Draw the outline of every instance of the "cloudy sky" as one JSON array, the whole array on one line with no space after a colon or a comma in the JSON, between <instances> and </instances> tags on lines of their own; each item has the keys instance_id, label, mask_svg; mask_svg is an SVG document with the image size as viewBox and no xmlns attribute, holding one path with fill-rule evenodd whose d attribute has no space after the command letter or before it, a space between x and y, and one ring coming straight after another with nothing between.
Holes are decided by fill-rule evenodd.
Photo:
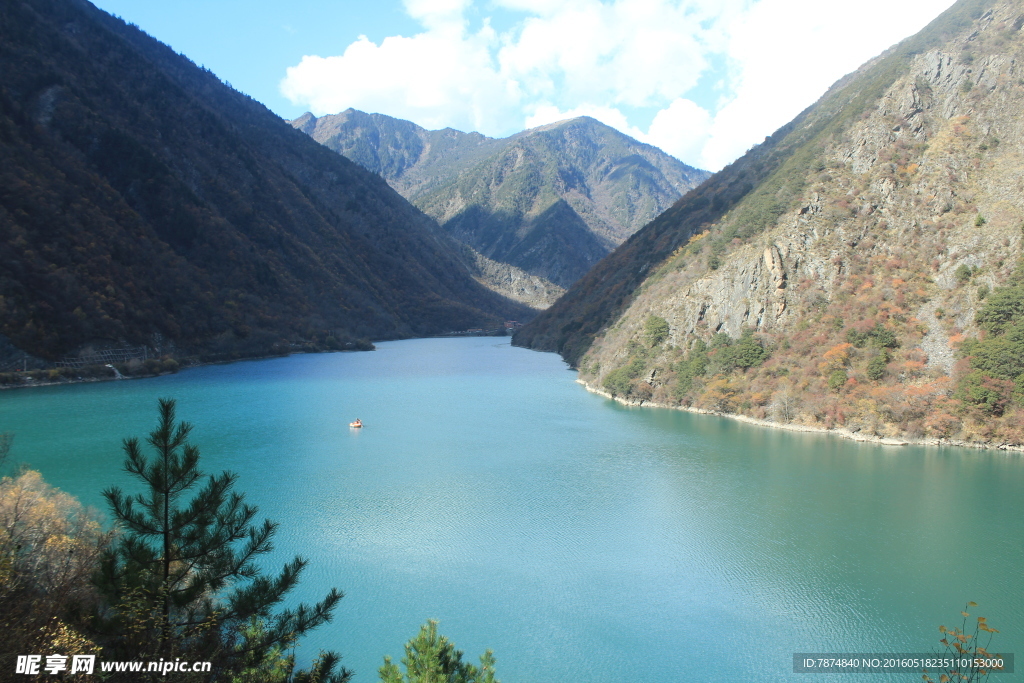
<instances>
[{"instance_id":1,"label":"cloudy sky","mask_svg":"<svg viewBox=\"0 0 1024 683\"><path fill-rule=\"evenodd\" d=\"M586 113L702 169L719 170L816 100L838 78L925 25L952 4L952 0L530 0L291 0L99 0L96 5L137 25L288 119L309 110L318 115L337 113L349 107L409 119L429 129L449 127L501 137L526 128Z\"/></svg>"}]
</instances>

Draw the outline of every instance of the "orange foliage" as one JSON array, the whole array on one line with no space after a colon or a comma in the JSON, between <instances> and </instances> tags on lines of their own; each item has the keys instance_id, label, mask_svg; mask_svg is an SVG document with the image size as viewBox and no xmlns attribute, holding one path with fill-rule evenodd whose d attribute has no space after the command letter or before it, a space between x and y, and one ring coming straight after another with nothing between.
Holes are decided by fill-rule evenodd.
<instances>
[{"instance_id":1,"label":"orange foliage","mask_svg":"<svg viewBox=\"0 0 1024 683\"><path fill-rule=\"evenodd\" d=\"M823 354L824 361L818 365L819 369L823 374L827 371L830 372L844 367L848 364L853 347L854 348L852 344L844 342L834 346Z\"/></svg>"},{"instance_id":2,"label":"orange foliage","mask_svg":"<svg viewBox=\"0 0 1024 683\"><path fill-rule=\"evenodd\" d=\"M897 372L906 374L912 377L918 377L923 372L925 365L925 361L915 360L908 360L896 366Z\"/></svg>"},{"instance_id":3,"label":"orange foliage","mask_svg":"<svg viewBox=\"0 0 1024 683\"><path fill-rule=\"evenodd\" d=\"M728 378L714 380L708 383L704 392L699 398L697 403L698 407L708 410L726 412L732 412L735 407L735 397L739 388L730 382Z\"/></svg>"}]
</instances>

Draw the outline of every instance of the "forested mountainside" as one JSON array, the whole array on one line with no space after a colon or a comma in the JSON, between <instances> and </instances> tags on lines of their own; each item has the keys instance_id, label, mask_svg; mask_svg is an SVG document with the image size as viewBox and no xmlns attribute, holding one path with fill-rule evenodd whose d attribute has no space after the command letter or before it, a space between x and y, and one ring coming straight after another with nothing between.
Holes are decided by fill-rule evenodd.
<instances>
[{"instance_id":1,"label":"forested mountainside","mask_svg":"<svg viewBox=\"0 0 1024 683\"><path fill-rule=\"evenodd\" d=\"M518 333L514 343L562 353L590 387L634 404L651 402L746 416L776 423L840 429L863 436L950 440L995 445L1024 443L1024 274L1021 264L1024 199L1024 5L1020 1L961 0L930 25L834 85L814 106L673 206L598 265L555 305Z\"/></svg>"},{"instance_id":2,"label":"forested mountainside","mask_svg":"<svg viewBox=\"0 0 1024 683\"><path fill-rule=\"evenodd\" d=\"M50 361L83 347L134 344L209 356L261 353L281 344L315 341L345 346L345 339L406 337L466 328L529 315L529 310L478 285L463 264L459 246L378 177L309 139L261 105L139 30L81 0L13 0L0 4L0 343Z\"/></svg>"},{"instance_id":3,"label":"forested mountainside","mask_svg":"<svg viewBox=\"0 0 1024 683\"><path fill-rule=\"evenodd\" d=\"M319 118L307 113L291 123L318 141L384 177L397 190L439 223L447 232L482 255L567 288L601 258L709 175L586 116L531 129L501 140L453 130L428 131L408 121L351 110Z\"/></svg>"}]
</instances>

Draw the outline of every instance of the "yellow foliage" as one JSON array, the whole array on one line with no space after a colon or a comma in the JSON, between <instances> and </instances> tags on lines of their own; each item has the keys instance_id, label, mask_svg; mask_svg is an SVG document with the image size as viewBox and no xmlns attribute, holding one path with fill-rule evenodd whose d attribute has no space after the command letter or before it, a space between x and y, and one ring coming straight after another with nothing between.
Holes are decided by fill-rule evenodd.
<instances>
[{"instance_id":1,"label":"yellow foliage","mask_svg":"<svg viewBox=\"0 0 1024 683\"><path fill-rule=\"evenodd\" d=\"M710 234L710 230L704 230L703 232L692 235L688 241L687 245L693 244L697 242Z\"/></svg>"},{"instance_id":2,"label":"yellow foliage","mask_svg":"<svg viewBox=\"0 0 1024 683\"><path fill-rule=\"evenodd\" d=\"M0 602L5 607L0 613L0 632L4 633L4 645L23 654L48 648L68 654L93 652L91 642L59 620L72 606L90 603L94 598L94 590L90 580L109 535L103 533L98 523L75 498L46 484L38 472L27 471L16 477L4 477L0 483Z\"/></svg>"},{"instance_id":3,"label":"yellow foliage","mask_svg":"<svg viewBox=\"0 0 1024 683\"><path fill-rule=\"evenodd\" d=\"M819 369L822 373L831 372L845 367L848 363L854 347L851 343L841 343L829 349L823 356L823 362L819 364Z\"/></svg>"}]
</instances>

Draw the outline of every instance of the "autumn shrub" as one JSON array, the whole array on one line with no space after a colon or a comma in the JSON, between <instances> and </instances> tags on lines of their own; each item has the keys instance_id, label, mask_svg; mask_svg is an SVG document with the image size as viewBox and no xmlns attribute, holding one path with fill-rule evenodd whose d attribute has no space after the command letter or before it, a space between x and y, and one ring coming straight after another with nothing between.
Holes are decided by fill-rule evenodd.
<instances>
[{"instance_id":1,"label":"autumn shrub","mask_svg":"<svg viewBox=\"0 0 1024 683\"><path fill-rule=\"evenodd\" d=\"M944 624L939 626L939 631L943 637L938 641L944 648L934 659L945 664L936 671L925 669L922 678L926 683L946 683L954 681L976 682L988 677L990 673L1004 668L1002 664L991 665L1002 659L997 653L990 652L993 636L1000 631L989 626L985 617L976 617L972 627L968 625L968 619L972 616L965 610L978 605L971 600L960 613L962 620L960 627L947 628ZM939 673L938 682L928 675Z\"/></svg>"},{"instance_id":2,"label":"autumn shrub","mask_svg":"<svg viewBox=\"0 0 1024 683\"><path fill-rule=\"evenodd\" d=\"M852 352L853 345L847 342L836 345L827 350L823 355L823 360L819 364L819 369L822 374L829 373L831 385L831 377L835 372L843 369L848 365ZM845 369L843 370L844 378L846 375Z\"/></svg>"},{"instance_id":3,"label":"autumn shrub","mask_svg":"<svg viewBox=\"0 0 1024 683\"><path fill-rule=\"evenodd\" d=\"M717 378L707 384L696 405L701 408L719 412L733 412L736 407L736 398L739 388L728 378Z\"/></svg>"},{"instance_id":4,"label":"autumn shrub","mask_svg":"<svg viewBox=\"0 0 1024 683\"><path fill-rule=\"evenodd\" d=\"M633 384L630 391L630 397L641 402L651 400L654 392L654 388L650 383L641 381Z\"/></svg>"},{"instance_id":5,"label":"autumn shrub","mask_svg":"<svg viewBox=\"0 0 1024 683\"><path fill-rule=\"evenodd\" d=\"M954 414L957 406L944 402L934 406L924 420L924 428L927 434L940 438L950 438L960 430L961 426L961 420Z\"/></svg>"},{"instance_id":6,"label":"autumn shrub","mask_svg":"<svg viewBox=\"0 0 1024 683\"><path fill-rule=\"evenodd\" d=\"M0 604L4 607L0 611L0 664L6 672L13 671L15 655L28 653L58 651L64 654L85 654L97 652L96 646L80 633L81 614L91 609L98 599L91 580L101 553L109 543L111 536L102 532L94 512L87 510L73 497L46 484L37 471L23 471L18 476L0 479Z\"/></svg>"}]
</instances>

